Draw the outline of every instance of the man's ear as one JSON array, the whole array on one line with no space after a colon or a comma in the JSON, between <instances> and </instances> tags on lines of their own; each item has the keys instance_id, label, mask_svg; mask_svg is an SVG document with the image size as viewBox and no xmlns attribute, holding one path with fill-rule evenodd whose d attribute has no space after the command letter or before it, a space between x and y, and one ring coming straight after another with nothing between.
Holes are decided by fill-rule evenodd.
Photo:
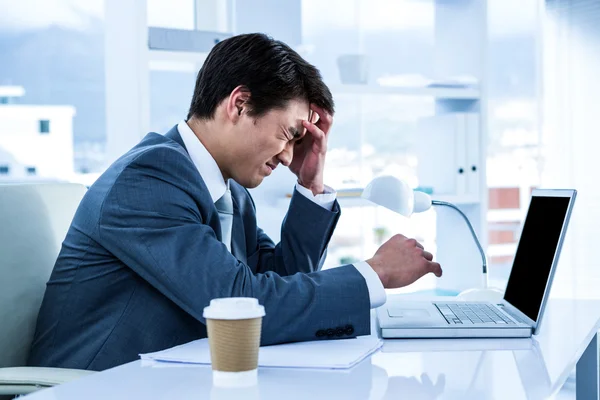
<instances>
[{"instance_id":1,"label":"man's ear","mask_svg":"<svg viewBox=\"0 0 600 400\"><path fill-rule=\"evenodd\" d=\"M229 119L235 123L240 119L242 115L248 111L248 101L250 97L250 92L247 87L240 85L233 90L230 95L227 101L226 107L226 111Z\"/></svg>"}]
</instances>

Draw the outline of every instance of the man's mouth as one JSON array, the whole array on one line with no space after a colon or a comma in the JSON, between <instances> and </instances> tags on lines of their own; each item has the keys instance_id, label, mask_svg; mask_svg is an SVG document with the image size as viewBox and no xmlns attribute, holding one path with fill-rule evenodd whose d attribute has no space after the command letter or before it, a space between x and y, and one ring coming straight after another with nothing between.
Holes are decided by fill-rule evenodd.
<instances>
[{"instance_id":1,"label":"man's mouth","mask_svg":"<svg viewBox=\"0 0 600 400\"><path fill-rule=\"evenodd\" d=\"M269 162L265 164L270 168L272 169L270 170L276 170L274 169L278 166L276 164L270 163Z\"/></svg>"}]
</instances>

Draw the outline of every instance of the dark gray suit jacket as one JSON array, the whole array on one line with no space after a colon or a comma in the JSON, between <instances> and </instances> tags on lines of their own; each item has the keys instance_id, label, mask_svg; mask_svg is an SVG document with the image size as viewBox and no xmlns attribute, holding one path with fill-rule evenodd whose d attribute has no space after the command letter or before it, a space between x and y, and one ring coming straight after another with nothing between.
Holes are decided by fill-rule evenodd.
<instances>
[{"instance_id":1,"label":"dark gray suit jacket","mask_svg":"<svg viewBox=\"0 0 600 400\"><path fill-rule=\"evenodd\" d=\"M254 204L248 192L235 182L231 184L234 208L231 254L222 243L219 217L205 183L191 160L175 126L167 135L150 133L135 147L118 160L92 185L80 204L63 244L46 289L29 358L29 365L101 370L137 359L139 353L152 352L207 336L203 311L213 297L256 297L265 308L261 343L265 345L285 342L340 338L368 334L370 330L370 301L365 279L352 265L316 272L340 214L337 201L332 211L326 210L298 193L294 194L282 227L281 242L276 246L257 225Z\"/></svg>"}]
</instances>

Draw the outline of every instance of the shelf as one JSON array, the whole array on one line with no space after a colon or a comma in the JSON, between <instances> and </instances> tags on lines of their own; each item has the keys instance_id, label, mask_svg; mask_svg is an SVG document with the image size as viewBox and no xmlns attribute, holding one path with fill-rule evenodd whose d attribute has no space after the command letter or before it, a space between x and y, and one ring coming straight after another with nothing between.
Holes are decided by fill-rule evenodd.
<instances>
[{"instance_id":1,"label":"shelf","mask_svg":"<svg viewBox=\"0 0 600 400\"><path fill-rule=\"evenodd\" d=\"M375 95L396 95L419 96L428 96L438 98L446 99L479 100L480 94L479 89L470 87L413 87L385 86L353 84L336 84L328 86L334 95L352 94Z\"/></svg>"}]
</instances>

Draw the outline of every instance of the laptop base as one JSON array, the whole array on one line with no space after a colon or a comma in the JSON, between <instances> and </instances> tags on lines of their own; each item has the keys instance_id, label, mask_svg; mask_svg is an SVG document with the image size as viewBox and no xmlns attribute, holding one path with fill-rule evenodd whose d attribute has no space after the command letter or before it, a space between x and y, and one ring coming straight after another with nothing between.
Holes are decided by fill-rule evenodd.
<instances>
[{"instance_id":1,"label":"laptop base","mask_svg":"<svg viewBox=\"0 0 600 400\"><path fill-rule=\"evenodd\" d=\"M393 299L389 299L387 304L377 309L377 328L382 338L390 339L395 338L403 339L414 338L526 338L532 337L532 327L520 321L515 320L508 324L482 323L460 324L449 324L436 305L440 301L416 301ZM459 305L466 302L446 300L444 304L455 304ZM501 313L505 311L500 308Z\"/></svg>"},{"instance_id":2,"label":"laptop base","mask_svg":"<svg viewBox=\"0 0 600 400\"><path fill-rule=\"evenodd\" d=\"M527 338L532 336L532 328L526 328L497 329L493 328L458 328L452 327L450 328L413 328L409 329L397 328L382 328L380 331L382 338L391 339L438 338Z\"/></svg>"}]
</instances>

